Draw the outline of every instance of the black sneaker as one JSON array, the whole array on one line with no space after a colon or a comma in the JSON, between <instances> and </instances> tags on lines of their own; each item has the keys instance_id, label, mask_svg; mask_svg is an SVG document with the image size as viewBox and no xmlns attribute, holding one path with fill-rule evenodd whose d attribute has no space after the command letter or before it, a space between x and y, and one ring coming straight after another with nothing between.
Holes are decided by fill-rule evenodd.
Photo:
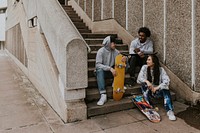
<instances>
[{"instance_id":1,"label":"black sneaker","mask_svg":"<svg viewBox=\"0 0 200 133\"><path fill-rule=\"evenodd\" d=\"M134 85L136 83L136 79L132 77L130 78L126 81L125 82L126 85L130 87Z\"/></svg>"}]
</instances>

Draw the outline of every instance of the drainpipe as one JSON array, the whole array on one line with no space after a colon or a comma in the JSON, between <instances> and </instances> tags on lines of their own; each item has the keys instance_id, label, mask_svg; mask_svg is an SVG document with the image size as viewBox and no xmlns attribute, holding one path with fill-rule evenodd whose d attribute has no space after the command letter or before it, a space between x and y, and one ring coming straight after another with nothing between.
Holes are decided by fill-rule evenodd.
<instances>
[{"instance_id":1,"label":"drainpipe","mask_svg":"<svg viewBox=\"0 0 200 133\"><path fill-rule=\"evenodd\" d=\"M191 50L192 55L191 53L192 57L192 88L194 92L195 90L195 81L196 75L195 77L196 64L196 60L195 55L196 57L195 48L195 42L196 44L195 39L195 34L196 36L195 31L195 23L196 25L195 20L195 4L196 0L191 0L192 4L192 13L191 11L192 19L192 50L191 48L192 52Z\"/></svg>"}]
</instances>

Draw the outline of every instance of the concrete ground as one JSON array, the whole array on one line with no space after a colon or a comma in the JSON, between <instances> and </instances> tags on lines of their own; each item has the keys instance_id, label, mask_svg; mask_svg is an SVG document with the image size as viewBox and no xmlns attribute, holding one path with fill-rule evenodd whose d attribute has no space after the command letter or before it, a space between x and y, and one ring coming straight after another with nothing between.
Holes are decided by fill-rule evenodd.
<instances>
[{"instance_id":1,"label":"concrete ground","mask_svg":"<svg viewBox=\"0 0 200 133\"><path fill-rule=\"evenodd\" d=\"M0 53L0 132L3 133L114 133L132 133L136 132L145 133L199 133L200 131L186 124L183 120L179 118L175 121L169 121L164 110L162 106L159 107L159 112L163 120L159 123L152 123L145 118L138 110L137 108L125 111L118 112L104 115L93 117L87 120L82 121L73 123L64 124L58 116L52 109L27 78L23 73L5 53L2 50ZM187 106L178 102L174 102L175 109L175 113L185 110Z\"/></svg>"}]
</instances>

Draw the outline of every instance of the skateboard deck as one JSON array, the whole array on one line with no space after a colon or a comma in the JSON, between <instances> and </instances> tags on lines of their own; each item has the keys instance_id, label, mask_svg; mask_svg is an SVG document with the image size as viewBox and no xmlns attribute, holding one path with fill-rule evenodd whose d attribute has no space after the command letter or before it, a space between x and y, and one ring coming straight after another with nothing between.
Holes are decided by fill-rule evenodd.
<instances>
[{"instance_id":1,"label":"skateboard deck","mask_svg":"<svg viewBox=\"0 0 200 133\"><path fill-rule=\"evenodd\" d=\"M143 96L139 95L137 96L133 96L132 100L133 102L146 117L152 122L156 123L161 121L161 118L157 111L158 109L159 108L155 109L145 101Z\"/></svg>"},{"instance_id":2,"label":"skateboard deck","mask_svg":"<svg viewBox=\"0 0 200 133\"><path fill-rule=\"evenodd\" d=\"M116 56L115 61L115 69L117 74L114 78L113 89L113 99L117 101L121 100L121 98L122 98L125 91L124 90L124 83L125 73L125 69L126 65L124 61L123 63L122 60L121 62L123 55L120 54Z\"/></svg>"}]
</instances>

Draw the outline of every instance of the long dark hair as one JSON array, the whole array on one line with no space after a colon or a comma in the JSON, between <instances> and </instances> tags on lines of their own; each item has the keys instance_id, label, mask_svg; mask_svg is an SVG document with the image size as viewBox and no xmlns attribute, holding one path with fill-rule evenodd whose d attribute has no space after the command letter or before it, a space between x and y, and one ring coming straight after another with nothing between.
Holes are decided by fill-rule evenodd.
<instances>
[{"instance_id":1,"label":"long dark hair","mask_svg":"<svg viewBox=\"0 0 200 133\"><path fill-rule=\"evenodd\" d=\"M148 56L152 58L152 62L154 63L153 72L154 79L153 84L155 85L159 85L160 75L160 65L158 57L155 55L150 55ZM149 66L147 69L147 80L151 82L152 82L152 78L150 68Z\"/></svg>"}]
</instances>

